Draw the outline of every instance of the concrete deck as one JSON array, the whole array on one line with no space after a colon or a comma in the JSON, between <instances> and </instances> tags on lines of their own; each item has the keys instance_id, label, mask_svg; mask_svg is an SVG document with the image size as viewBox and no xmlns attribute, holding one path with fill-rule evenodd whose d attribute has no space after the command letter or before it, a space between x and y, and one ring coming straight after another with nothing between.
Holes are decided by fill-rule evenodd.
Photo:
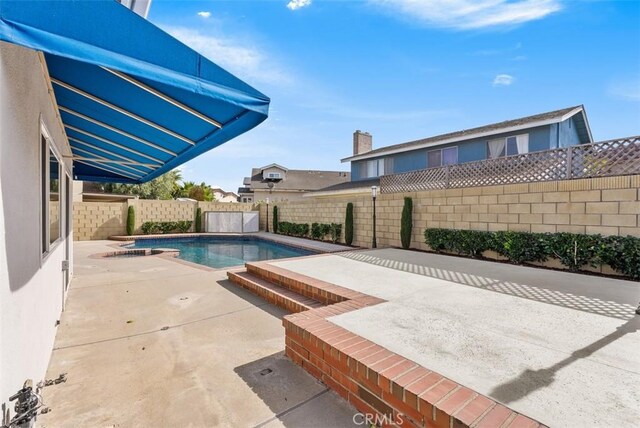
<instances>
[{"instance_id":1,"label":"concrete deck","mask_svg":"<svg viewBox=\"0 0 640 428\"><path fill-rule=\"evenodd\" d=\"M47 376L50 380L68 372L68 382L44 388L44 401L52 412L39 416L37 425L43 427L112 426L238 426L299 427L354 426L353 417L355 410L333 393L283 356L284 338L281 321L285 312L228 283L225 270L205 271L158 256L93 259L88 255L113 251L109 241L75 242L75 274L61 321Z\"/></svg>"},{"instance_id":2,"label":"concrete deck","mask_svg":"<svg viewBox=\"0 0 640 428\"><path fill-rule=\"evenodd\" d=\"M317 258L271 262L276 266L384 299L389 302L329 318L333 322L359 335L550 426L584 427L589 426L635 427L640 417L640 317L634 314L640 295L640 283L429 254L388 249L344 253Z\"/></svg>"}]
</instances>

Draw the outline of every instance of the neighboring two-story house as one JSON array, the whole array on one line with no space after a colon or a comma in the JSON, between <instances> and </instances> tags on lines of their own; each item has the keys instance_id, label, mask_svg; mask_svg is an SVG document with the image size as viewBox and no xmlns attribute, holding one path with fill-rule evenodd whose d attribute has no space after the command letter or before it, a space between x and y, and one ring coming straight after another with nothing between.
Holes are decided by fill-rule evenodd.
<instances>
[{"instance_id":1,"label":"neighboring two-story house","mask_svg":"<svg viewBox=\"0 0 640 428\"><path fill-rule=\"evenodd\" d=\"M238 195L233 192L227 192L220 188L211 188L214 197L216 202L233 203L238 202Z\"/></svg>"},{"instance_id":2,"label":"neighboring two-story house","mask_svg":"<svg viewBox=\"0 0 640 428\"><path fill-rule=\"evenodd\" d=\"M246 177L243 182L244 187L238 188L239 202L247 202L262 201L269 197L271 201L288 201L301 199L306 192L313 191L338 184L350 182L351 176L350 172L339 171L295 170L291 170L275 163L259 168L252 168L251 177Z\"/></svg>"},{"instance_id":3,"label":"neighboring two-story house","mask_svg":"<svg viewBox=\"0 0 640 428\"><path fill-rule=\"evenodd\" d=\"M353 155L342 160L342 162L351 162L351 178L353 182L365 181L369 184L374 183L375 179L383 175L400 173L448 165L509 156L532 152L566 147L593 142L584 106L576 106L554 111L435 136L423 139L372 150L372 136L365 132L355 131L353 142ZM346 186L338 186L335 190Z\"/></svg>"}]
</instances>

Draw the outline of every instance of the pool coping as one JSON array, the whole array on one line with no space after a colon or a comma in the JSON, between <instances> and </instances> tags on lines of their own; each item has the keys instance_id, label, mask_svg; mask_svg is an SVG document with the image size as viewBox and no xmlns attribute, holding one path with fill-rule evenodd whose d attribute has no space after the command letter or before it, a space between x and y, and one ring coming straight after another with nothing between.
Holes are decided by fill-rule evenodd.
<instances>
[{"instance_id":1,"label":"pool coping","mask_svg":"<svg viewBox=\"0 0 640 428\"><path fill-rule=\"evenodd\" d=\"M356 250L360 248L315 241L307 239L273 234L264 232L255 233L191 233L113 236L108 239L116 242L107 245L117 251L92 254L88 258L97 259L131 255L137 255L143 257L160 257L167 260L197 269L213 272L242 269L245 263L239 265L216 268L178 258L180 250L164 247L144 249L122 249L128 245L135 244L136 240L165 240L184 238L229 237L248 237L313 252L314 254L276 259L270 259L262 261L283 261L328 255L339 252ZM335 249L329 249L332 245Z\"/></svg>"},{"instance_id":2,"label":"pool coping","mask_svg":"<svg viewBox=\"0 0 640 428\"><path fill-rule=\"evenodd\" d=\"M128 245L137 240L147 240L154 239L159 240L166 239L189 238L224 237L251 237L269 241L319 253L334 253L344 251L351 251L359 249L361 247L354 247L341 244L336 244L304 238L294 237L266 232L253 232L249 233L189 233L167 234L134 235L128 236L113 236L108 239L115 241L124 241L121 246Z\"/></svg>"}]
</instances>

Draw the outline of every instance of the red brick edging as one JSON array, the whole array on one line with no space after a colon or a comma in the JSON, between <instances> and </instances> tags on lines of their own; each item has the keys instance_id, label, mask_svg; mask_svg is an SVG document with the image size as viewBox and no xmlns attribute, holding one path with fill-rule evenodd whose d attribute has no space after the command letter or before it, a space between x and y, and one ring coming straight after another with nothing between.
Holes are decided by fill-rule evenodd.
<instances>
[{"instance_id":1,"label":"red brick edging","mask_svg":"<svg viewBox=\"0 0 640 428\"><path fill-rule=\"evenodd\" d=\"M319 308L307 310L296 308L298 312L285 316L283 320L285 331L286 355L353 405L361 412L372 417L370 421L385 426L441 427L510 427L541 427L539 423L504 406L485 396L478 393L335 324L325 318L385 302L385 300L312 278L271 265L267 262L247 263L247 271L254 275L327 305ZM295 308L285 305L290 311Z\"/></svg>"}]
</instances>

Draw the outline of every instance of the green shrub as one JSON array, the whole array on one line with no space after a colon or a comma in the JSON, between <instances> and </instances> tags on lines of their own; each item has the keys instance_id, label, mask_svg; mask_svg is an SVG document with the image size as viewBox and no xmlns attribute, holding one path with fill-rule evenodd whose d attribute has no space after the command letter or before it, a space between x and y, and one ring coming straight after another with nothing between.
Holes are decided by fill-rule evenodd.
<instances>
[{"instance_id":1,"label":"green shrub","mask_svg":"<svg viewBox=\"0 0 640 428\"><path fill-rule=\"evenodd\" d=\"M353 239L353 229L354 225L353 212L353 203L349 202L346 208L345 231L345 237L344 237L346 245L352 245Z\"/></svg>"},{"instance_id":2,"label":"green shrub","mask_svg":"<svg viewBox=\"0 0 640 428\"><path fill-rule=\"evenodd\" d=\"M612 236L603 238L604 245L600 246L599 257L602 262L609 265L613 269L627 276L636 280L640 280L640 239L630 236Z\"/></svg>"},{"instance_id":3,"label":"green shrub","mask_svg":"<svg viewBox=\"0 0 640 428\"><path fill-rule=\"evenodd\" d=\"M490 248L490 237L486 232L470 230L455 230L453 236L453 248L456 253L463 255L467 255L475 258L480 256L483 252Z\"/></svg>"},{"instance_id":4,"label":"green shrub","mask_svg":"<svg viewBox=\"0 0 640 428\"><path fill-rule=\"evenodd\" d=\"M135 210L133 206L129 206L128 209L126 231L129 236L133 235L135 230Z\"/></svg>"},{"instance_id":5,"label":"green shrub","mask_svg":"<svg viewBox=\"0 0 640 428\"><path fill-rule=\"evenodd\" d=\"M342 228L342 224L332 223L330 225L330 231L331 239L332 243L336 243L339 241L341 234Z\"/></svg>"},{"instance_id":6,"label":"green shrub","mask_svg":"<svg viewBox=\"0 0 640 428\"><path fill-rule=\"evenodd\" d=\"M490 238L490 248L499 254L518 264L529 262L544 262L549 256L549 249L547 243L547 235L543 234L522 232L506 231L496 232Z\"/></svg>"},{"instance_id":7,"label":"green shrub","mask_svg":"<svg viewBox=\"0 0 640 428\"><path fill-rule=\"evenodd\" d=\"M312 239L319 240L326 240L327 235L331 235L332 242L338 242L341 232L342 225L333 223L329 224L313 222L311 226L311 235Z\"/></svg>"},{"instance_id":8,"label":"green shrub","mask_svg":"<svg viewBox=\"0 0 640 428\"><path fill-rule=\"evenodd\" d=\"M160 222L159 224L158 222L158 227L161 233L166 234L170 233L175 230L177 226L176 222Z\"/></svg>"},{"instance_id":9,"label":"green shrub","mask_svg":"<svg viewBox=\"0 0 640 428\"><path fill-rule=\"evenodd\" d=\"M195 230L197 233L201 233L202 231L202 212L200 207L199 206L196 210L195 223Z\"/></svg>"},{"instance_id":10,"label":"green shrub","mask_svg":"<svg viewBox=\"0 0 640 428\"><path fill-rule=\"evenodd\" d=\"M272 228L273 233L278 233L278 207L274 205L273 207L273 211Z\"/></svg>"},{"instance_id":11,"label":"green shrub","mask_svg":"<svg viewBox=\"0 0 640 428\"><path fill-rule=\"evenodd\" d=\"M280 234L289 235L289 236L306 237L309 233L309 225L305 223L304 224L300 224L288 222L278 222L278 230Z\"/></svg>"},{"instance_id":12,"label":"green shrub","mask_svg":"<svg viewBox=\"0 0 640 428\"><path fill-rule=\"evenodd\" d=\"M191 229L192 221L179 221L175 223L176 227L177 230L182 233L187 233Z\"/></svg>"},{"instance_id":13,"label":"green shrub","mask_svg":"<svg viewBox=\"0 0 640 428\"><path fill-rule=\"evenodd\" d=\"M454 253L476 257L486 250L493 250L515 263L538 262L544 261L551 257L558 259L565 267L576 272L585 266L596 267L600 264L607 264L618 273L640 281L640 238L629 236L617 236L603 237L599 235L591 235L564 233L545 234L524 232L488 232L434 228L424 230L425 241L434 251Z\"/></svg>"},{"instance_id":14,"label":"green shrub","mask_svg":"<svg viewBox=\"0 0 640 428\"><path fill-rule=\"evenodd\" d=\"M320 229L320 224L316 222L313 222L311 226L311 237L314 239L319 240L322 238L321 227Z\"/></svg>"},{"instance_id":15,"label":"green shrub","mask_svg":"<svg viewBox=\"0 0 640 428\"><path fill-rule=\"evenodd\" d=\"M441 252L452 252L453 250L451 235L453 231L448 229L435 228L425 229L424 235L425 237L425 243L429 245L433 251L440 253Z\"/></svg>"},{"instance_id":16,"label":"green shrub","mask_svg":"<svg viewBox=\"0 0 640 428\"><path fill-rule=\"evenodd\" d=\"M412 213L413 207L412 202L412 198L408 197L404 197L404 205L401 216L401 225L400 234L402 247L405 249L409 249L411 243L412 227Z\"/></svg>"},{"instance_id":17,"label":"green shrub","mask_svg":"<svg viewBox=\"0 0 640 428\"><path fill-rule=\"evenodd\" d=\"M188 231L191 227L192 221L163 222L155 222L149 221L142 224L141 228L144 234L156 234L160 233L165 234L173 232L178 231L183 233Z\"/></svg>"},{"instance_id":18,"label":"green shrub","mask_svg":"<svg viewBox=\"0 0 640 428\"><path fill-rule=\"evenodd\" d=\"M142 230L144 234L153 234L158 232L159 230L159 226L157 222L147 221L149 222L144 222L141 227Z\"/></svg>"},{"instance_id":19,"label":"green shrub","mask_svg":"<svg viewBox=\"0 0 640 428\"><path fill-rule=\"evenodd\" d=\"M560 260L561 263L572 271L576 271L585 266L597 267L599 260L599 255L602 251L600 247L602 240L601 235L585 235L566 233L549 234L548 247L549 254Z\"/></svg>"}]
</instances>

